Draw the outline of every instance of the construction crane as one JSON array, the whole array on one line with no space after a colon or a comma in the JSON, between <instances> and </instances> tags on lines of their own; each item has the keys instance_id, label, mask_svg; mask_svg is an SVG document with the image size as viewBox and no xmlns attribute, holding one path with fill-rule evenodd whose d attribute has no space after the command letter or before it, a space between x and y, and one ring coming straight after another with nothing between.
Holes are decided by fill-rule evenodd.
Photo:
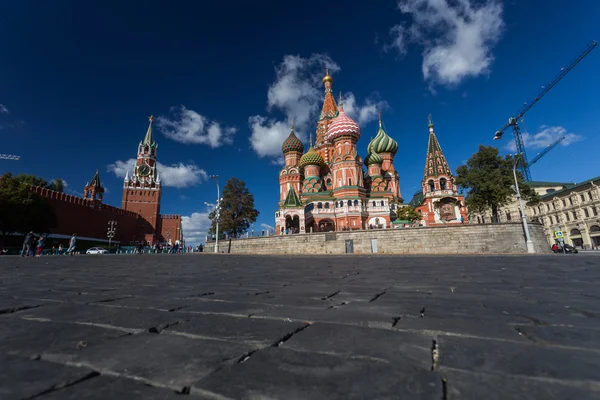
<instances>
[{"instance_id":1,"label":"construction crane","mask_svg":"<svg viewBox=\"0 0 600 400\"><path fill-rule=\"evenodd\" d=\"M518 110L514 117L510 117L505 125L495 133L494 140L499 140L508 128L512 126L517 152L522 158L522 162L519 168L525 180L530 182L531 176L529 166L533 163L528 163L523 140L518 123L518 120L522 118L524 114L528 111L586 56L596 47L597 41L594 40L588 44L586 48L565 67L564 66L551 82L542 87L538 94L530 101L524 104L522 108ZM554 143L548 146L536 159L536 161L557 145L563 139L559 139Z\"/></svg>"},{"instance_id":2,"label":"construction crane","mask_svg":"<svg viewBox=\"0 0 600 400\"><path fill-rule=\"evenodd\" d=\"M14 160L18 161L20 158L20 156L16 155L14 155L0 154L0 159L13 160Z\"/></svg>"},{"instance_id":3,"label":"construction crane","mask_svg":"<svg viewBox=\"0 0 600 400\"><path fill-rule=\"evenodd\" d=\"M529 162L528 165L529 166L533 165L535 163L546 154L555 147L563 141L563 140L567 137L563 135L558 139L554 142L549 145L542 151L535 156L534 159Z\"/></svg>"}]
</instances>

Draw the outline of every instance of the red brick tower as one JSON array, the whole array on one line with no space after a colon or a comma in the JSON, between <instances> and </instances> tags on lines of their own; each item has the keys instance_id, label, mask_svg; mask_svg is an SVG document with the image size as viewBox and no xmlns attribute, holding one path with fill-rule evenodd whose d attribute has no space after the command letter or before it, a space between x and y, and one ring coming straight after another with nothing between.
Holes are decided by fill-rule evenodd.
<instances>
[{"instance_id":1,"label":"red brick tower","mask_svg":"<svg viewBox=\"0 0 600 400\"><path fill-rule=\"evenodd\" d=\"M97 170L92 180L85 185L84 190L84 199L91 202L96 203L102 203L102 200L104 192L104 187L101 185L98 170Z\"/></svg>"},{"instance_id":2,"label":"red brick tower","mask_svg":"<svg viewBox=\"0 0 600 400\"><path fill-rule=\"evenodd\" d=\"M151 243L160 238L160 215L161 184L156 162L156 155L158 144L154 141L152 133L152 123L155 117L149 116L149 126L145 136L138 146L137 160L131 178L128 171L124 180L122 203L122 208L126 210L138 213L140 217L138 224L138 237L134 240L144 240Z\"/></svg>"},{"instance_id":3,"label":"red brick tower","mask_svg":"<svg viewBox=\"0 0 600 400\"><path fill-rule=\"evenodd\" d=\"M429 136L427 154L422 187L423 199L420 206L416 207L417 211L421 213L422 217L421 223L426 226L453 223L460 223L461 216L467 221L467 208L465 205L464 196L460 195L452 173L443 153L434 131L434 126L430 115L429 118Z\"/></svg>"}]
</instances>

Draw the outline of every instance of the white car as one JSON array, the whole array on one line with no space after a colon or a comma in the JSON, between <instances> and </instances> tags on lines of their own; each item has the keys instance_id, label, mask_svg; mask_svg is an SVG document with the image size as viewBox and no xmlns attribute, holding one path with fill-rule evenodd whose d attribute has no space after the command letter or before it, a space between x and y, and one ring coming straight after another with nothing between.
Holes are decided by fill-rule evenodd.
<instances>
[{"instance_id":1,"label":"white car","mask_svg":"<svg viewBox=\"0 0 600 400\"><path fill-rule=\"evenodd\" d=\"M109 252L109 251L103 248L99 247L95 247L88 249L86 252L86 254L108 254Z\"/></svg>"}]
</instances>

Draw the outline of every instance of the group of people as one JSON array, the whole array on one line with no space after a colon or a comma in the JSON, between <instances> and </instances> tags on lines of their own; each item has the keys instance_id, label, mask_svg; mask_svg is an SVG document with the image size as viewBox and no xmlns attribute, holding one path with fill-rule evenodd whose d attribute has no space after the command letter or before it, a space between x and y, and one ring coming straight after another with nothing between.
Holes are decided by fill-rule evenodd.
<instances>
[{"instance_id":1,"label":"group of people","mask_svg":"<svg viewBox=\"0 0 600 400\"><path fill-rule=\"evenodd\" d=\"M46 246L47 235L36 236L34 232L30 231L25 237L21 253L21 257L40 257L43 253ZM72 256L75 250L77 238L77 234L74 233L69 242L69 246L67 250L64 254L68 254ZM57 248L54 244L51 249L51 255L58 255L63 254L63 246L60 242Z\"/></svg>"}]
</instances>

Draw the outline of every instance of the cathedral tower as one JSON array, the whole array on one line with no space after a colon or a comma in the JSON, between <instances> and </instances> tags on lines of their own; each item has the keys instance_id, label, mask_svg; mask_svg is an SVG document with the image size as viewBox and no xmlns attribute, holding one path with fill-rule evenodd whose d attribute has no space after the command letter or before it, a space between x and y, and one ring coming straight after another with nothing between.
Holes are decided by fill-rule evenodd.
<instances>
[{"instance_id":1,"label":"cathedral tower","mask_svg":"<svg viewBox=\"0 0 600 400\"><path fill-rule=\"evenodd\" d=\"M156 234L160 229L159 225L160 221L161 180L157 168L156 156L158 145L153 139L152 128L154 117L150 115L148 129L144 138L139 144L138 148L137 159L130 177L128 170L124 180L122 203L122 208L137 213L141 216L138 231L144 234L144 238L135 238L153 242Z\"/></svg>"},{"instance_id":2,"label":"cathedral tower","mask_svg":"<svg viewBox=\"0 0 600 400\"><path fill-rule=\"evenodd\" d=\"M97 170L94 176L90 182L85 185L84 190L84 199L93 202L98 203L102 203L103 196L104 192L104 187L101 185L98 170Z\"/></svg>"}]
</instances>

